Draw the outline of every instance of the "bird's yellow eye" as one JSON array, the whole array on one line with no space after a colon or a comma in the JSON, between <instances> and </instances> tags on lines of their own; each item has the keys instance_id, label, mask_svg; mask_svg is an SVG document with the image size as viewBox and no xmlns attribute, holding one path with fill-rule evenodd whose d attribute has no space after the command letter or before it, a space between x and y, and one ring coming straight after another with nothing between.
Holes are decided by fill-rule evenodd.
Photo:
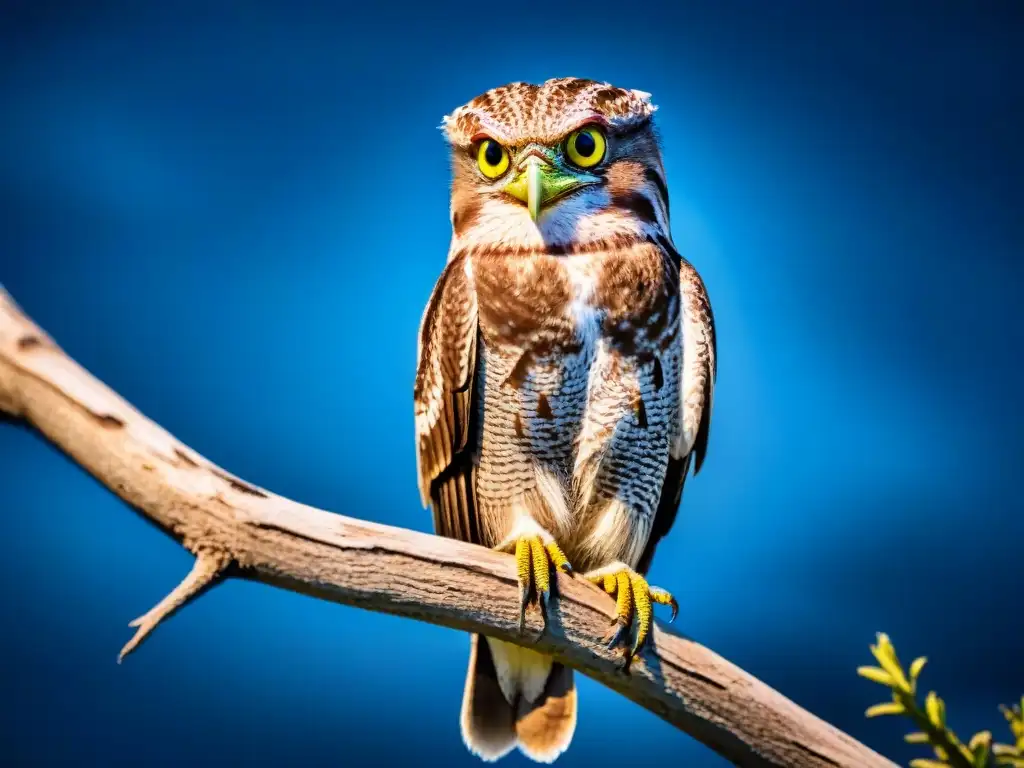
<instances>
[{"instance_id":1,"label":"bird's yellow eye","mask_svg":"<svg viewBox=\"0 0 1024 768\"><path fill-rule=\"evenodd\" d=\"M482 174L489 179L495 179L505 173L509 166L510 160L508 152L502 145L491 139L485 139L480 143L477 153L478 166Z\"/></svg>"},{"instance_id":2,"label":"bird's yellow eye","mask_svg":"<svg viewBox=\"0 0 1024 768\"><path fill-rule=\"evenodd\" d=\"M606 150L606 140L602 131L594 126L589 126L571 133L566 142L565 150L569 160L574 164L583 168L594 167L603 160Z\"/></svg>"}]
</instances>

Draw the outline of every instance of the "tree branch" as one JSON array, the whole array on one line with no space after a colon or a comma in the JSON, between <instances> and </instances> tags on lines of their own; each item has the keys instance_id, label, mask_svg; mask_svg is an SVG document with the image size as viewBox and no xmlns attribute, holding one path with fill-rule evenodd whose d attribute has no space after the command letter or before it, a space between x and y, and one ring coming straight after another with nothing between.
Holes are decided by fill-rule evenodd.
<instances>
[{"instance_id":1,"label":"tree branch","mask_svg":"<svg viewBox=\"0 0 1024 768\"><path fill-rule=\"evenodd\" d=\"M604 592L584 581L558 574L555 607L545 632L537 615L530 615L526 638L518 634L517 581L512 558L474 545L337 515L288 500L233 476L176 440L68 357L0 288L0 411L26 420L121 498L148 517L198 557L188 577L150 611L131 623L139 629L120 654L130 653L163 620L220 577L239 576L339 603L403 616L531 645L631 699L738 765L801 768L870 768L895 765L845 734L807 712L750 675L695 642L655 627L648 647L624 674L619 657L601 642L614 615L614 603Z\"/></svg>"}]
</instances>

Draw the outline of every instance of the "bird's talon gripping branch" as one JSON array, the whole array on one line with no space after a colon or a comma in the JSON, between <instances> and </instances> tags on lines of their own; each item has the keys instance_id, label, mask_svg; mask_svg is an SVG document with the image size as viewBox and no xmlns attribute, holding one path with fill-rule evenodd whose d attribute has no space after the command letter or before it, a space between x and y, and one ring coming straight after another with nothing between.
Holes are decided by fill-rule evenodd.
<instances>
[{"instance_id":1,"label":"bird's talon gripping branch","mask_svg":"<svg viewBox=\"0 0 1024 768\"><path fill-rule=\"evenodd\" d=\"M546 611L551 589L551 565L568 574L572 573L571 567L561 548L553 541L546 543L539 534L516 538L514 547L520 591L520 633L525 633L525 617L531 595L535 595L542 617L546 620Z\"/></svg>"},{"instance_id":2,"label":"bird's talon gripping branch","mask_svg":"<svg viewBox=\"0 0 1024 768\"><path fill-rule=\"evenodd\" d=\"M623 566L612 569L602 569L587 575L589 581L603 587L606 592L616 598L616 615L612 622L608 648L613 648L626 641L635 616L637 627L635 639L631 650L625 654L625 664L627 668L649 637L653 616L653 603L671 605L672 611L670 621L674 621L678 613L678 604L674 597L664 589L650 586L644 577L627 567Z\"/></svg>"}]
</instances>

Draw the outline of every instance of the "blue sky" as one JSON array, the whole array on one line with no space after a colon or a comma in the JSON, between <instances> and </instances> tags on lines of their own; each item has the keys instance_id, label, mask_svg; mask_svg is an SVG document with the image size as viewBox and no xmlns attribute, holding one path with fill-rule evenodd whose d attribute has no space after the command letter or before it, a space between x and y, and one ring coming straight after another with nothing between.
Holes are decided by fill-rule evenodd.
<instances>
[{"instance_id":1,"label":"blue sky","mask_svg":"<svg viewBox=\"0 0 1024 768\"><path fill-rule=\"evenodd\" d=\"M689 484L677 527L658 551L651 578L680 597L680 628L822 716L898 760L918 754L900 743L902 725L862 717L879 692L854 674L877 630L889 631L903 655L930 655L926 682L944 694L958 732L1003 725L995 706L1024 692L1020 655L1021 429L1024 252L1020 8L1014 4L816 3L775 3L402 7L346 9L328 3L14 4L0 28L0 282L72 356L188 444L246 479L317 507L429 531L416 491L411 402L417 324L448 247L448 160L438 125L442 115L485 89L507 82L577 74L649 91L659 108L676 244L704 275L716 311L720 356L713 431L705 471ZM39 437L14 425L0 425L0 533L9 544L0 566L5 686L16 706L0 725L4 752L22 763L373 765L439 758L452 765L474 765L459 741L457 717L468 639L457 632L338 606L248 583L226 583L174 618L122 667L113 663L134 619L186 573L189 557ZM582 680L577 738L560 765L617 766L636 752L696 767L725 765L703 747L601 686Z\"/></svg>"}]
</instances>

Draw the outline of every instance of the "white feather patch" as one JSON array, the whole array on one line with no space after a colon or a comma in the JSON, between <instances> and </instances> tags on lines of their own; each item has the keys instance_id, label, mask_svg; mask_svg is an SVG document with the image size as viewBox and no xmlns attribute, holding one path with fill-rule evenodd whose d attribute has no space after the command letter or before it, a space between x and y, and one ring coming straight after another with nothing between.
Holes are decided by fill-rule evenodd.
<instances>
[{"instance_id":1,"label":"white feather patch","mask_svg":"<svg viewBox=\"0 0 1024 768\"><path fill-rule=\"evenodd\" d=\"M644 237L656 234L658 229L643 222L627 211L609 208L610 198L605 189L595 186L584 188L542 209L539 221L533 222L524 204L510 197L484 198L479 212L472 226L458 236L453 236L448 258L464 249L476 245L534 248L549 246L579 245L626 236Z\"/></svg>"},{"instance_id":2,"label":"white feather patch","mask_svg":"<svg viewBox=\"0 0 1024 768\"><path fill-rule=\"evenodd\" d=\"M553 663L552 658L518 645L486 637L494 662L500 688L507 701L511 704L515 702L517 695L521 695L529 702L535 702L542 694Z\"/></svg>"},{"instance_id":3,"label":"white feather patch","mask_svg":"<svg viewBox=\"0 0 1024 768\"><path fill-rule=\"evenodd\" d=\"M557 533L562 534L570 532L573 521L573 517L566 500L566 490L562 481L552 472L537 465L535 472L537 488L554 521L554 526Z\"/></svg>"},{"instance_id":4,"label":"white feather patch","mask_svg":"<svg viewBox=\"0 0 1024 768\"><path fill-rule=\"evenodd\" d=\"M594 562L606 562L610 560L622 560L632 568L636 568L649 538L651 517L637 514L635 510L621 499L616 498L609 503L602 512L595 527L583 544L583 548Z\"/></svg>"}]
</instances>

